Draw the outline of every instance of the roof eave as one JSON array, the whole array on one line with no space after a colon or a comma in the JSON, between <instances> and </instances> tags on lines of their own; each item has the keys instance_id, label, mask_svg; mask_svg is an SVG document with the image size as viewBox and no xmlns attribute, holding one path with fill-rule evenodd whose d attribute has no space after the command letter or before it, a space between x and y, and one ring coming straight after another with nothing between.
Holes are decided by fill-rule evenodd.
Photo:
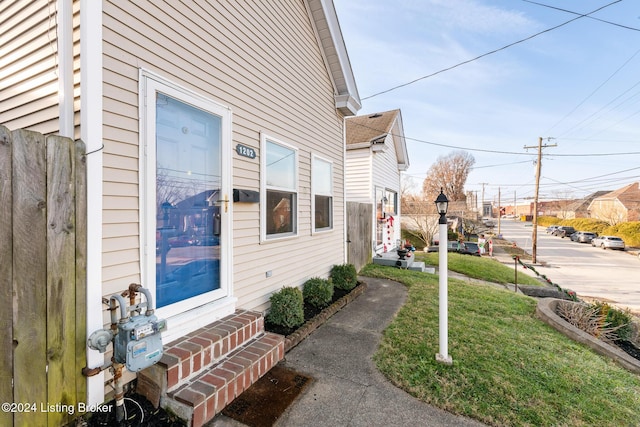
<instances>
[{"instance_id":1,"label":"roof eave","mask_svg":"<svg viewBox=\"0 0 640 427\"><path fill-rule=\"evenodd\" d=\"M307 8L321 48L327 69L331 78L334 88L336 109L346 116L355 115L361 107L361 102L354 77L335 9L333 0L306 0Z\"/></svg>"}]
</instances>

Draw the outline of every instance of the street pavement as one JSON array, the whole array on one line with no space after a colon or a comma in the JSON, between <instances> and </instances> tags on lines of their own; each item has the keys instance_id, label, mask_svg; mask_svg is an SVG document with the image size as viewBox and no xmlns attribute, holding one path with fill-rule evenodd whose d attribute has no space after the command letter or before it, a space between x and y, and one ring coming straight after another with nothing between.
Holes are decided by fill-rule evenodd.
<instances>
[{"instance_id":1,"label":"street pavement","mask_svg":"<svg viewBox=\"0 0 640 427\"><path fill-rule=\"evenodd\" d=\"M537 236L537 263L534 268L560 286L577 292L578 297L585 299L595 299L611 303L623 309L627 308L636 313L640 313L640 261L635 250L628 250L624 252L595 248L588 244L582 244L547 234L544 227L538 227ZM517 246L530 253L532 252L532 223L514 220L502 220L500 230L504 239L516 242Z\"/></svg>"}]
</instances>

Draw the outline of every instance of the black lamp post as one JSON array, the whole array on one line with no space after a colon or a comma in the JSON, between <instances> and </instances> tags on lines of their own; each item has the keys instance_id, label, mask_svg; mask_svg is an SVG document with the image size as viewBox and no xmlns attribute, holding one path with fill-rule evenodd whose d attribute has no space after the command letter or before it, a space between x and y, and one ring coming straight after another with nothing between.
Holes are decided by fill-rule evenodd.
<instances>
[{"instance_id":1,"label":"black lamp post","mask_svg":"<svg viewBox=\"0 0 640 427\"><path fill-rule=\"evenodd\" d=\"M448 200L446 196L443 192L443 190L441 187L441 191L435 201L436 206L437 210L440 215L439 224L447 224L446 216L448 209Z\"/></svg>"},{"instance_id":2,"label":"black lamp post","mask_svg":"<svg viewBox=\"0 0 640 427\"><path fill-rule=\"evenodd\" d=\"M448 352L448 253L447 255L448 247L447 220L446 216L448 208L448 200L441 187L441 191L435 201L437 210L440 216L439 221L439 317L439 353L435 356L437 361L447 364L452 364L452 359Z\"/></svg>"}]
</instances>

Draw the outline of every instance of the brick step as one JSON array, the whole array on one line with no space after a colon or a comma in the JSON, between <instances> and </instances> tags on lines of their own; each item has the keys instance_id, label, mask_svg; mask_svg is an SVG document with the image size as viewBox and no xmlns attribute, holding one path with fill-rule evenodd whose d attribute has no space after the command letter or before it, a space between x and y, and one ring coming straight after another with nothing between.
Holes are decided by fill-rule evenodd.
<instances>
[{"instance_id":1,"label":"brick step","mask_svg":"<svg viewBox=\"0 0 640 427\"><path fill-rule=\"evenodd\" d=\"M259 379L284 358L284 337L276 334L266 333L261 337L232 354L227 359L184 384L174 391L169 393L163 401L163 407L170 409L187 422L189 426L199 427L212 419L245 390Z\"/></svg>"},{"instance_id":2,"label":"brick step","mask_svg":"<svg viewBox=\"0 0 640 427\"><path fill-rule=\"evenodd\" d=\"M161 406L172 410L192 426L200 426L211 419L236 397L284 358L284 336L264 332L264 320L261 313L239 310L234 314L215 322L165 346L163 357L158 363L138 373L137 391L148 399L156 407Z\"/></svg>"}]
</instances>

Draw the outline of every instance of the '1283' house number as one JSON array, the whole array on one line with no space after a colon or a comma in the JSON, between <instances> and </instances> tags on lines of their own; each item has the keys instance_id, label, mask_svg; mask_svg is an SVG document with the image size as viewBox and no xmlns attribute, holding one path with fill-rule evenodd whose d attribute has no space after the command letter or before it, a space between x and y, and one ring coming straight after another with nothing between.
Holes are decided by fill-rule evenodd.
<instances>
[{"instance_id":1,"label":"'1283' house number","mask_svg":"<svg viewBox=\"0 0 640 427\"><path fill-rule=\"evenodd\" d=\"M241 144L237 144L236 149L237 154L241 156L247 157L253 159L256 157L256 153L255 149L246 146Z\"/></svg>"}]
</instances>

